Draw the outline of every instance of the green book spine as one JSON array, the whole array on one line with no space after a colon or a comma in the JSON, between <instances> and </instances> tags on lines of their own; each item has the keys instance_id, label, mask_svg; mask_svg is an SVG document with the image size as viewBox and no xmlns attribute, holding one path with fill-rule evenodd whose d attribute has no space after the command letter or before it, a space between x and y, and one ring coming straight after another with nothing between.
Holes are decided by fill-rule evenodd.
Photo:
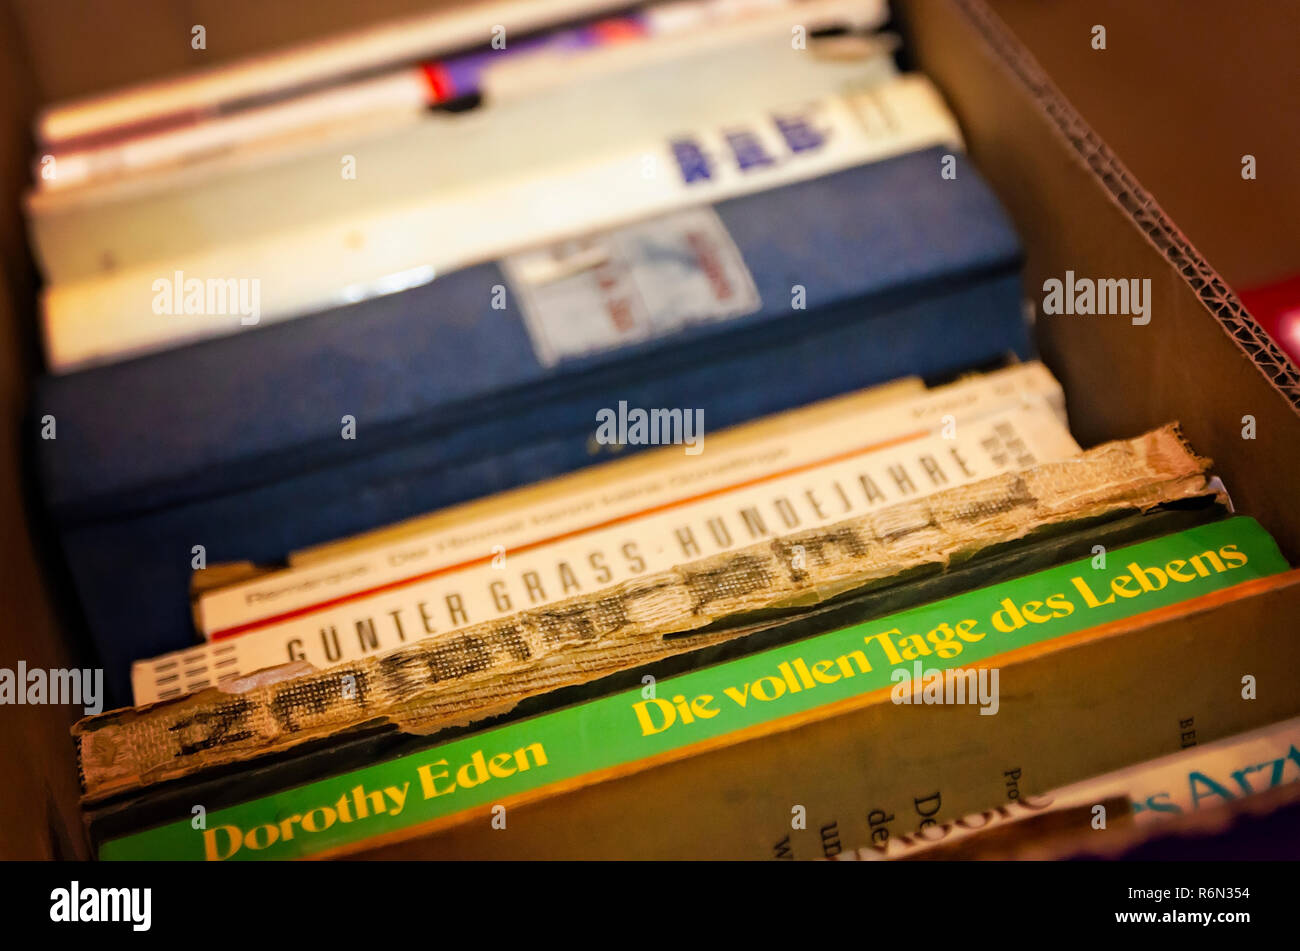
<instances>
[{"instance_id":1,"label":"green book spine","mask_svg":"<svg viewBox=\"0 0 1300 951\"><path fill-rule=\"evenodd\" d=\"M912 691L905 676L953 668L996 667L1000 655L1289 569L1270 536L1252 519L1239 516L1112 551L1102 567L1098 559L1081 560L671 678L639 689L601 698L504 725L371 766L104 842L101 859L241 860L296 858L350 848L370 839L455 821L457 815L544 794L548 787L627 772L724 742L732 734L778 729L822 708L876 694L886 701Z\"/></svg>"}]
</instances>

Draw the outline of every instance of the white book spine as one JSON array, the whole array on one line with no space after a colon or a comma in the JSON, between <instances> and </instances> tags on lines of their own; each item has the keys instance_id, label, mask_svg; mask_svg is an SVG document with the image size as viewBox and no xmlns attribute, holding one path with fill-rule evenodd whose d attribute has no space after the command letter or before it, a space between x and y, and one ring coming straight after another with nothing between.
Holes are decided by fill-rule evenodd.
<instances>
[{"instance_id":1,"label":"white book spine","mask_svg":"<svg viewBox=\"0 0 1300 951\"><path fill-rule=\"evenodd\" d=\"M475 3L387 23L183 77L144 84L51 107L37 119L37 140L47 146L111 133L168 117L204 117L241 101L293 96L299 90L468 48L487 45L496 39L525 35L564 22L575 22L628 7L627 0L499 0ZM795 15L795 21L810 28L844 22L862 29L875 29L888 18L887 0L681 0L646 10L651 25L662 30L712 28L736 19Z\"/></svg>"},{"instance_id":2,"label":"white book spine","mask_svg":"<svg viewBox=\"0 0 1300 951\"><path fill-rule=\"evenodd\" d=\"M494 27L505 26L508 34L525 34L561 21L592 16L625 6L624 0L503 0L482 2L382 24L344 36L330 38L177 79L149 83L52 107L39 116L37 138L46 145L73 140L167 116L211 110L231 102L269 96L344 76L490 42Z\"/></svg>"},{"instance_id":3,"label":"white book spine","mask_svg":"<svg viewBox=\"0 0 1300 951\"><path fill-rule=\"evenodd\" d=\"M246 109L230 115L149 134L140 135L108 145L64 151L38 161L36 179L40 188L51 192L77 188L100 180L139 174L263 142L270 142L311 129L327 127L341 119L370 114L378 110L393 110L395 114L416 114L427 105L427 88L418 69L357 82L320 92L297 97L290 102ZM52 159L54 174L42 173Z\"/></svg>"},{"instance_id":4,"label":"white book spine","mask_svg":"<svg viewBox=\"0 0 1300 951\"><path fill-rule=\"evenodd\" d=\"M776 472L822 464L825 459L935 427L951 415L953 425L1022 402L1047 401L1065 430L1061 387L1041 363L1030 362L953 383L900 402L803 426L797 437L784 433L690 455L675 446L653 450L650 460L657 464L643 476L625 477L597 496L586 486L564 489L565 477L552 480L557 492L532 508L531 521L523 524L514 510L483 516L458 517L454 528L408 533L397 543L274 573L270 576L208 592L199 599L198 627L206 635L439 569L498 548L514 550L554 536L629 517L646 508L678 503L685 497L716 493L756 478L769 478ZM1066 449L1076 451L1073 442L1064 442Z\"/></svg>"}]
</instances>

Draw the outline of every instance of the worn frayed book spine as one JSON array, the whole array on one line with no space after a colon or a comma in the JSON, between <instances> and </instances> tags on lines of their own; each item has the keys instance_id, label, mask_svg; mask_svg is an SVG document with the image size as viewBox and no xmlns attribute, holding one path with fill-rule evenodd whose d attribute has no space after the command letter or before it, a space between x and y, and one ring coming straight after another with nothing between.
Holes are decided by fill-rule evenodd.
<instances>
[{"instance_id":1,"label":"worn frayed book spine","mask_svg":"<svg viewBox=\"0 0 1300 951\"><path fill-rule=\"evenodd\" d=\"M740 623L757 612L808 607L849 592L875 588L912 569L942 565L1045 528L1124 509L1140 509L1204 493L1207 461L1190 452L1173 424L1132 440L1107 443L1070 460L1003 475L855 519L695 562L548 607L471 627L447 638L434 638L384 656L276 682L274 672L170 702L91 717L74 726L86 797L94 799L192 773L198 769L250 759L342 731L363 721L388 720L411 732L429 732L453 723L468 723L510 708L521 699L736 637L738 633L714 623L730 618Z\"/></svg>"},{"instance_id":2,"label":"worn frayed book spine","mask_svg":"<svg viewBox=\"0 0 1300 951\"><path fill-rule=\"evenodd\" d=\"M790 532L832 522L1006 471L1073 456L1079 450L1059 414L1059 385L1040 364L1025 364L866 411L833 416L759 439L717 439L707 456L688 456L673 446L642 465L615 464L621 479L593 479L591 474L563 477L540 499L535 489L457 508L432 531L365 549L344 548L341 559L312 562L201 595L196 620L212 643L133 664L133 689L136 705L169 699L265 668L303 660L319 669L352 662L513 613L525 606L536 608L632 578Z\"/></svg>"}]
</instances>

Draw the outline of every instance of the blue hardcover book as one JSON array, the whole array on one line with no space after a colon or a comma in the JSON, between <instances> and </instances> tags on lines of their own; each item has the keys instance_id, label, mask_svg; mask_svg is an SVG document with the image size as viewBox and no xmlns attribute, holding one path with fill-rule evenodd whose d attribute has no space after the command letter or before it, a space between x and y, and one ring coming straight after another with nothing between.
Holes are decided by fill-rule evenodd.
<instances>
[{"instance_id":1,"label":"blue hardcover book","mask_svg":"<svg viewBox=\"0 0 1300 951\"><path fill-rule=\"evenodd\" d=\"M37 443L44 490L116 701L128 701L130 663L193 643L187 587L196 545L209 561L277 561L284 553L587 465L599 409L618 407L702 409L706 429L719 428L907 374L940 375L1030 349L1020 306L1018 239L991 191L959 156L956 178L940 178L943 149L931 149L632 225L443 276L422 287L161 354L40 381L35 412L57 419L57 438Z\"/></svg>"}]
</instances>

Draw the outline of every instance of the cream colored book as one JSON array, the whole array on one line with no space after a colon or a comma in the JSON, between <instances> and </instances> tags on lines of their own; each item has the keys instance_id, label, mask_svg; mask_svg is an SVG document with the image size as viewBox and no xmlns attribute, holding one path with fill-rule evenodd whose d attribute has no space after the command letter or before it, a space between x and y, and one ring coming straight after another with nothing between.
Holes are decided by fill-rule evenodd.
<instances>
[{"instance_id":1,"label":"cream colored book","mask_svg":"<svg viewBox=\"0 0 1300 951\"><path fill-rule=\"evenodd\" d=\"M36 123L37 139L46 145L103 135L172 115L205 115L233 103L284 96L347 76L367 73L429 57L529 34L565 22L573 22L628 8L627 0L471 0L423 13L247 59L237 63L55 105L44 110ZM799 22L810 29L849 16L849 22L861 28L875 28L889 15L884 0L766 0L693 0L670 2L655 4L659 18L677 17L704 27L736 7L760 13L788 6L798 8Z\"/></svg>"},{"instance_id":2,"label":"cream colored book","mask_svg":"<svg viewBox=\"0 0 1300 951\"><path fill-rule=\"evenodd\" d=\"M345 75L363 72L491 41L493 27L504 26L508 35L522 35L560 21L592 16L625 6L623 0L493 0L462 4L380 24L345 35L331 37L179 78L158 81L51 106L42 112L36 125L37 139L48 144L84 138L148 122L162 115L202 113L228 103L283 94Z\"/></svg>"}]
</instances>

